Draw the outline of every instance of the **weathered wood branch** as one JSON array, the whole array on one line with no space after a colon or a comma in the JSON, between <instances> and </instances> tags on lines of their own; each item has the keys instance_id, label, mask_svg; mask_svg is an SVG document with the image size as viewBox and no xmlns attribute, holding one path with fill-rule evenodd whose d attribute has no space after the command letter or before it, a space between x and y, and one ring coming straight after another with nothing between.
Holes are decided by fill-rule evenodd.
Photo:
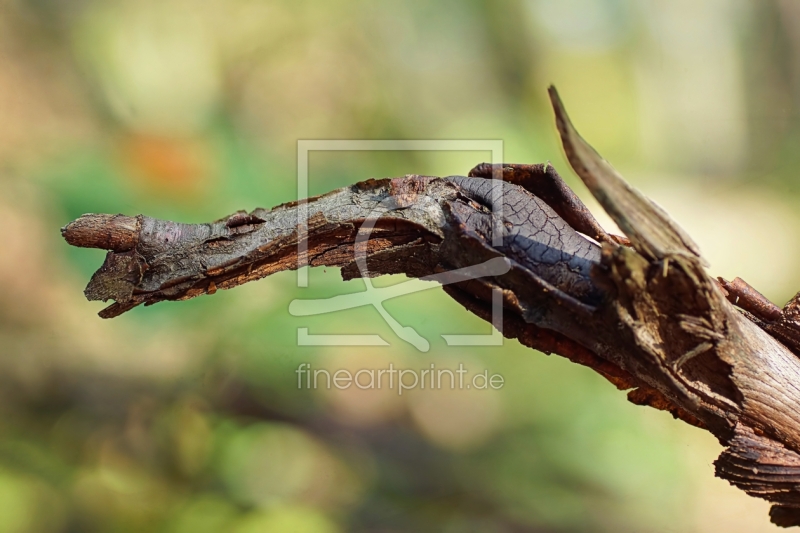
<instances>
[{"instance_id":1,"label":"weathered wood branch","mask_svg":"<svg viewBox=\"0 0 800 533\"><path fill-rule=\"evenodd\" d=\"M553 88L550 93L561 138L571 166L628 238L607 234L550 165L479 165L466 177L441 178L411 175L400 178L365 181L318 197L251 213L240 212L209 224L180 224L144 216L84 215L61 230L69 244L110 250L102 267L95 273L85 291L88 299L116 301L99 314L108 319L139 305L196 297L304 265L341 266L344 279L400 272L418 278L471 267L474 274L443 288L469 311L489 321L493 289L501 291L504 311L503 334L533 348L561 355L591 368L628 393L630 401L668 411L681 420L712 432L727 448L716 462L717 474L750 494L773 502L772 521L783 526L800 525L800 316L798 296L781 310L740 280L718 282L706 273L700 249L667 214L629 184L577 134Z\"/></svg>"}]
</instances>

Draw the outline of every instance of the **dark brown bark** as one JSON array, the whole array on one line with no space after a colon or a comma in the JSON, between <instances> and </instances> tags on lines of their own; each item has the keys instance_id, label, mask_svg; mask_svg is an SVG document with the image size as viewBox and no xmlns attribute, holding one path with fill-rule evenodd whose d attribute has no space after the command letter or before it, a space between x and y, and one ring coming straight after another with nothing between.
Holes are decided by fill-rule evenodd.
<instances>
[{"instance_id":1,"label":"dark brown bark","mask_svg":"<svg viewBox=\"0 0 800 533\"><path fill-rule=\"evenodd\" d=\"M85 292L89 299L116 300L100 314L108 319L139 305L192 298L304 265L341 266L344 279L393 273L437 279L456 269L483 268L481 278L451 277L444 290L471 312L489 321L492 290L502 291L504 311L503 334L535 349L560 355L597 371L621 390L629 389L629 401L671 412L677 418L713 433L727 448L717 461L717 474L748 493L773 502L772 521L783 526L800 525L800 359L799 315L796 299L781 310L742 281L718 282L707 274L697 245L668 215L631 186L576 133L555 91L550 89L556 120L569 163L628 238L607 234L550 165L479 165L466 177L441 178L417 176L363 182L314 198L273 208L238 213L212 223L187 225L140 216L84 215L61 230L69 244L110 249L103 266L94 274ZM487 265L504 267L489 273Z\"/></svg>"}]
</instances>

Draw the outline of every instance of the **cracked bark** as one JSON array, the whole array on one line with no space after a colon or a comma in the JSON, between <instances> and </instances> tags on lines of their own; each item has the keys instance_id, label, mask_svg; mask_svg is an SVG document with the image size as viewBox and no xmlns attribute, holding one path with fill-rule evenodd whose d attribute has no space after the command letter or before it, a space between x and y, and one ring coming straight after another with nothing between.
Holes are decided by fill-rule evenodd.
<instances>
[{"instance_id":1,"label":"cracked bark","mask_svg":"<svg viewBox=\"0 0 800 533\"><path fill-rule=\"evenodd\" d=\"M99 315L110 319L136 306L197 297L301 266L341 266L344 279L393 273L421 277L501 260L504 273L445 285L445 292L478 316L491 321L491 291L501 290L504 311L503 334L535 349L565 357L600 373L636 403L668 411L683 421L713 433L726 448L716 462L716 474L750 494L772 501L771 520L782 527L800 524L800 294L780 309L742 281L716 281L705 272L703 257L691 238L662 210L631 186L576 133L554 89L550 93L560 136L571 166L628 238L607 234L550 165L479 165L466 177L432 177L411 175L400 178L366 181L307 200L233 215L208 224L181 224L145 216L85 215L61 229L69 244L110 250L101 268L94 274L84 294L91 300L115 300Z\"/></svg>"}]
</instances>

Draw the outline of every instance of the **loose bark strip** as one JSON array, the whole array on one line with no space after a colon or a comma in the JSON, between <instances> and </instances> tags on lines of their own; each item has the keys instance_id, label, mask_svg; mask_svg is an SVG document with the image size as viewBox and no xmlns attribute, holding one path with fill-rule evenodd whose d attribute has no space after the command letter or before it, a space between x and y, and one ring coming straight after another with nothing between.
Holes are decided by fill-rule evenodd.
<instances>
[{"instance_id":1,"label":"loose bark strip","mask_svg":"<svg viewBox=\"0 0 800 533\"><path fill-rule=\"evenodd\" d=\"M420 277L481 264L496 257L508 262L506 273L446 285L443 290L470 311L490 322L493 290L503 294L504 335L547 353L555 353L597 371L621 390L629 390L628 400L671 412L675 417L712 433L727 447L716 463L717 475L754 496L772 501L772 522L782 526L800 525L800 330L800 294L781 310L742 281L718 282L706 273L701 252L689 235L662 210L629 184L578 135L553 87L550 94L562 143L571 166L627 237L608 235L550 165L479 165L466 177L415 176L363 182L308 200L307 232L302 232L298 202L236 214L208 224L181 224L143 216L85 215L61 229L69 244L110 250L84 292L89 300L115 300L99 314L110 319L136 306L196 297L301 266L341 266L343 278L399 273Z\"/></svg>"}]
</instances>

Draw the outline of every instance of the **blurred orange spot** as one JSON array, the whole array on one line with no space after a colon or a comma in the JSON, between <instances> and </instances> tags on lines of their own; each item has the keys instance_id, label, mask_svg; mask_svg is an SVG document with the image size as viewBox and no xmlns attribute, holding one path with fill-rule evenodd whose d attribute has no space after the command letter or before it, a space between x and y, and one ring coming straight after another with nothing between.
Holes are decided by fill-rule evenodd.
<instances>
[{"instance_id":1,"label":"blurred orange spot","mask_svg":"<svg viewBox=\"0 0 800 533\"><path fill-rule=\"evenodd\" d=\"M367 348L346 352L332 349L321 362L310 367L309 374L304 376L301 387L310 387L316 384L315 391L329 407L333 416L347 424L366 426L377 424L399 417L405 411L405 400L397 391L397 385L390 389L387 373L378 374L388 368L388 361ZM338 370L347 370L353 377L354 381L350 386L340 389L333 385L329 386L324 371L333 376ZM393 362L402 367L403 363L396 356Z\"/></svg>"},{"instance_id":2,"label":"blurred orange spot","mask_svg":"<svg viewBox=\"0 0 800 533\"><path fill-rule=\"evenodd\" d=\"M147 186L159 189L192 193L200 189L209 173L209 160L206 147L199 141L188 139L179 139L140 134L125 138L122 143L122 157L125 164L133 174L144 181Z\"/></svg>"}]
</instances>

